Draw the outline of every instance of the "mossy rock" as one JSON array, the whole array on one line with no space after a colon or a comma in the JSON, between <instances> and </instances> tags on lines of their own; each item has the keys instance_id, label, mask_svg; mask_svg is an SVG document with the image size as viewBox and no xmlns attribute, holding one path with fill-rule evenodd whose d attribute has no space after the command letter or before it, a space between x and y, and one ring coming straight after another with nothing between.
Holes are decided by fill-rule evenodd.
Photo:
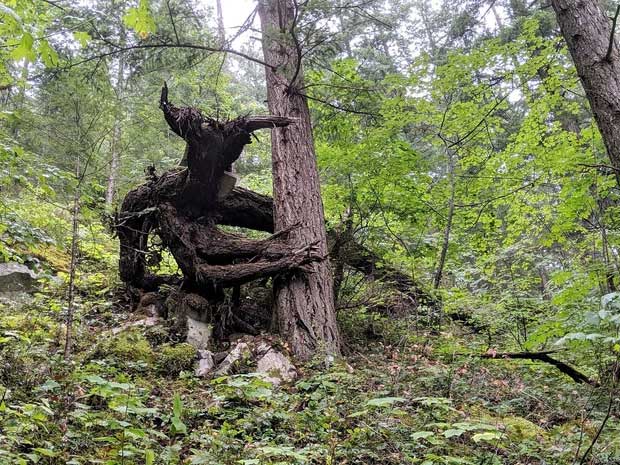
<instances>
[{"instance_id":1,"label":"mossy rock","mask_svg":"<svg viewBox=\"0 0 620 465\"><path fill-rule=\"evenodd\" d=\"M96 347L95 352L91 358L111 358L123 363L130 362L135 362L152 363L154 359L154 353L149 342L142 333L135 331L124 331L117 335L103 341Z\"/></svg>"},{"instance_id":2,"label":"mossy rock","mask_svg":"<svg viewBox=\"0 0 620 465\"><path fill-rule=\"evenodd\" d=\"M506 429L506 432L509 438L514 441L521 441L529 439L533 439L546 437L546 433L544 429L528 420L521 417L504 417L501 421L504 425Z\"/></svg>"},{"instance_id":3,"label":"mossy rock","mask_svg":"<svg viewBox=\"0 0 620 465\"><path fill-rule=\"evenodd\" d=\"M168 330L160 325L155 325L145 329L144 334L145 338L148 340L152 347L157 347L162 345L170 340L170 336Z\"/></svg>"},{"instance_id":4,"label":"mossy rock","mask_svg":"<svg viewBox=\"0 0 620 465\"><path fill-rule=\"evenodd\" d=\"M157 363L159 371L164 374L172 376L176 376L183 371L188 371L192 370L195 361L197 357L197 351L191 344L184 343L174 345L166 344L161 346Z\"/></svg>"}]
</instances>

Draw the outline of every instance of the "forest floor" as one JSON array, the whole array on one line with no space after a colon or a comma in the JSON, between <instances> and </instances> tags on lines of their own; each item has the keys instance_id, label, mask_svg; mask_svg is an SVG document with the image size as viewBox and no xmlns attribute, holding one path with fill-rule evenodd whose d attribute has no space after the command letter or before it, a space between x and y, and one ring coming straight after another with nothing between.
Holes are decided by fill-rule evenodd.
<instances>
[{"instance_id":1,"label":"forest floor","mask_svg":"<svg viewBox=\"0 0 620 465\"><path fill-rule=\"evenodd\" d=\"M106 281L113 271L93 260L80 277L74 353L70 361L63 360L63 290L49 285L26 306L5 305L0 307L0 465L17 464L271 464L613 464L620 455L620 421L611 417L592 450L588 450L605 416L610 397L605 389L576 383L548 364L521 360L483 359L477 356L486 350L484 336L456 323L445 323L439 330L422 327L415 312L395 319L359 310L342 312L339 316L346 343L345 357L332 361L320 358L299 367L299 380L278 387L249 372L216 378L198 378L193 375L196 353L188 344L172 344L159 328L132 327L114 334L111 330L139 317L126 306L113 304L115 287Z\"/></svg>"}]
</instances>

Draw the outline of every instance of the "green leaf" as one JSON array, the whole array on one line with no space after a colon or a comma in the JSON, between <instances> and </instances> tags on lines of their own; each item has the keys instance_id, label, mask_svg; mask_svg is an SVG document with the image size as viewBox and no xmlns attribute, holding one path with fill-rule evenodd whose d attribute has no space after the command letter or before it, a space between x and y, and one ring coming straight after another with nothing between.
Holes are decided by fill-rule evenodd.
<instances>
[{"instance_id":1,"label":"green leaf","mask_svg":"<svg viewBox=\"0 0 620 465\"><path fill-rule=\"evenodd\" d=\"M52 379L48 379L40 388L45 391L50 391L56 389L60 387L59 383Z\"/></svg>"},{"instance_id":2,"label":"green leaf","mask_svg":"<svg viewBox=\"0 0 620 465\"><path fill-rule=\"evenodd\" d=\"M477 443L483 441L490 442L495 441L501 438L501 433L497 432L485 432L481 433L478 433L472 436L473 441Z\"/></svg>"},{"instance_id":3,"label":"green leaf","mask_svg":"<svg viewBox=\"0 0 620 465\"><path fill-rule=\"evenodd\" d=\"M415 440L418 439L425 439L430 437L434 435L435 433L431 431L419 431L410 435L410 438Z\"/></svg>"},{"instance_id":4,"label":"green leaf","mask_svg":"<svg viewBox=\"0 0 620 465\"><path fill-rule=\"evenodd\" d=\"M50 449L42 448L34 448L33 450L39 454L46 457L56 457L59 453Z\"/></svg>"},{"instance_id":5,"label":"green leaf","mask_svg":"<svg viewBox=\"0 0 620 465\"><path fill-rule=\"evenodd\" d=\"M16 61L24 59L28 61L34 62L36 59L36 55L33 49L34 40L33 36L29 33L25 32L22 36L20 41L18 45L11 53L11 58Z\"/></svg>"},{"instance_id":6,"label":"green leaf","mask_svg":"<svg viewBox=\"0 0 620 465\"><path fill-rule=\"evenodd\" d=\"M85 48L88 44L92 38L88 32L80 31L75 31L73 34L74 39L79 43L82 48Z\"/></svg>"},{"instance_id":7,"label":"green leaf","mask_svg":"<svg viewBox=\"0 0 620 465\"><path fill-rule=\"evenodd\" d=\"M178 393L176 393L173 399L173 416L171 420L173 433L178 434L187 434L187 428L181 419L183 408L181 399Z\"/></svg>"},{"instance_id":8,"label":"green leaf","mask_svg":"<svg viewBox=\"0 0 620 465\"><path fill-rule=\"evenodd\" d=\"M187 434L187 428L180 418L174 417L173 417L171 421L172 425L173 433L178 434Z\"/></svg>"},{"instance_id":9,"label":"green leaf","mask_svg":"<svg viewBox=\"0 0 620 465\"><path fill-rule=\"evenodd\" d=\"M144 39L151 33L156 32L156 24L150 13L149 9L148 0L140 0L139 6L136 8L130 8L127 13L122 19L126 26L136 31L140 37Z\"/></svg>"},{"instance_id":10,"label":"green leaf","mask_svg":"<svg viewBox=\"0 0 620 465\"><path fill-rule=\"evenodd\" d=\"M173 410L174 416L181 418L183 408L181 399L178 393L175 393L175 395L173 399Z\"/></svg>"},{"instance_id":11,"label":"green leaf","mask_svg":"<svg viewBox=\"0 0 620 465\"><path fill-rule=\"evenodd\" d=\"M372 399L366 402L366 406L383 407L387 407L399 402L403 402L407 399L400 397L384 397Z\"/></svg>"},{"instance_id":12,"label":"green leaf","mask_svg":"<svg viewBox=\"0 0 620 465\"><path fill-rule=\"evenodd\" d=\"M461 436L461 435L465 433L465 430L461 429L449 429L443 432L444 437L448 438Z\"/></svg>"},{"instance_id":13,"label":"green leaf","mask_svg":"<svg viewBox=\"0 0 620 465\"><path fill-rule=\"evenodd\" d=\"M59 62L58 55L56 51L52 48L47 40L41 40L39 48L39 53L43 62L47 68L53 68L57 66Z\"/></svg>"},{"instance_id":14,"label":"green leaf","mask_svg":"<svg viewBox=\"0 0 620 465\"><path fill-rule=\"evenodd\" d=\"M146 450L145 451L145 465L153 465L154 463L155 458L155 454L153 450L149 449L148 449Z\"/></svg>"},{"instance_id":15,"label":"green leaf","mask_svg":"<svg viewBox=\"0 0 620 465\"><path fill-rule=\"evenodd\" d=\"M368 414L368 410L366 409L363 410L354 412L352 414L348 415L348 418L356 418Z\"/></svg>"},{"instance_id":16,"label":"green leaf","mask_svg":"<svg viewBox=\"0 0 620 465\"><path fill-rule=\"evenodd\" d=\"M108 384L108 381L104 379L98 375L89 375L84 377L85 380L91 383L99 385L103 385Z\"/></svg>"}]
</instances>

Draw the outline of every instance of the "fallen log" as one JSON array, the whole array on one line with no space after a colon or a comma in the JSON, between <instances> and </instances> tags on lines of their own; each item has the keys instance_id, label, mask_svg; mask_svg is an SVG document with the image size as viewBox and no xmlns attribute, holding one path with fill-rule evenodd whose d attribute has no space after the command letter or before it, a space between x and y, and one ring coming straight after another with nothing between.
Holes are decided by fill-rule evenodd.
<instances>
[{"instance_id":1,"label":"fallen log","mask_svg":"<svg viewBox=\"0 0 620 465\"><path fill-rule=\"evenodd\" d=\"M499 353L492 351L482 354L477 355L478 357L488 359L524 359L528 360L539 361L553 365L561 372L565 374L578 383L585 383L594 386L599 386L599 383L595 380L591 379L571 366L550 356L550 354L556 353L557 351L523 352L511 352Z\"/></svg>"}]
</instances>

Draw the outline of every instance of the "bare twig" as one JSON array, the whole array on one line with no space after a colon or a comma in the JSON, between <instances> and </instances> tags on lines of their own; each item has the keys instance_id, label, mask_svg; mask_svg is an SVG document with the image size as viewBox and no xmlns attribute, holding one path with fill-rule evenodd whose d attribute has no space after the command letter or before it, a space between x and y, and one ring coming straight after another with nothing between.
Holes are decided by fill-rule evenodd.
<instances>
[{"instance_id":1,"label":"bare twig","mask_svg":"<svg viewBox=\"0 0 620 465\"><path fill-rule=\"evenodd\" d=\"M227 47L215 47L204 45L185 43L171 43L149 44L142 44L123 47L116 44L109 43L114 49L103 53L85 58L77 62L72 63L65 68L66 69L111 56L135 50L162 49L186 49L199 50L217 53L229 53L259 64L271 69L275 68L274 66L247 54Z\"/></svg>"},{"instance_id":2,"label":"bare twig","mask_svg":"<svg viewBox=\"0 0 620 465\"><path fill-rule=\"evenodd\" d=\"M63 11L67 10L63 6L59 4L59 2L48 0L39 0Z\"/></svg>"},{"instance_id":3,"label":"bare twig","mask_svg":"<svg viewBox=\"0 0 620 465\"><path fill-rule=\"evenodd\" d=\"M594 446L598 440L607 422L611 416L612 410L614 403L614 399L615 397L612 389L609 396L608 409L607 407L606 415L603 420L596 433L590 445L580 460L579 465L585 465L586 461Z\"/></svg>"},{"instance_id":4,"label":"bare twig","mask_svg":"<svg viewBox=\"0 0 620 465\"><path fill-rule=\"evenodd\" d=\"M167 9L168 11L171 24L172 25L177 44L180 44L180 40L177 31L174 19L172 10L170 4L170 0L166 0Z\"/></svg>"},{"instance_id":5,"label":"bare twig","mask_svg":"<svg viewBox=\"0 0 620 465\"><path fill-rule=\"evenodd\" d=\"M611 170L617 173L620 172L620 168L605 164L596 164L578 163L577 166L583 166L581 167L591 168L602 169Z\"/></svg>"},{"instance_id":6,"label":"bare twig","mask_svg":"<svg viewBox=\"0 0 620 465\"><path fill-rule=\"evenodd\" d=\"M348 113L363 115L369 116L374 118L378 118L382 115L378 114L360 110L356 110L351 108L346 107L342 107L317 97L314 97L307 94L300 92L296 92L300 95L310 100L316 101L323 104L335 109L341 111Z\"/></svg>"}]
</instances>

